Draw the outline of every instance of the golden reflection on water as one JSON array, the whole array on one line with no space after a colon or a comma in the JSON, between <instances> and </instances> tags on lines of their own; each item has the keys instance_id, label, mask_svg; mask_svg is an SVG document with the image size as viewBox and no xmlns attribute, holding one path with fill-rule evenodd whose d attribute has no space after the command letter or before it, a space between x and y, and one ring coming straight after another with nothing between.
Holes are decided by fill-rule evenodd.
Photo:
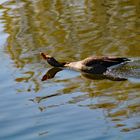
<instances>
[{"instance_id":1,"label":"golden reflection on water","mask_svg":"<svg viewBox=\"0 0 140 140\"><path fill-rule=\"evenodd\" d=\"M25 1L17 0L10 0L12 1L2 4L0 8L4 10L1 20L3 20L5 24L5 32L9 34L5 48L6 51L14 62L14 67L18 68L21 74L15 78L15 82L24 84L28 83L28 89L18 89L18 92L29 92L33 91L37 92L40 91L43 84L39 78L44 74L42 72L46 65L41 59L39 54L42 50L52 55L56 55L59 59L68 61L79 60L90 55L113 55L131 57L139 57L140 53L140 0L70 0L39 0L35 1L23 0ZM72 98L66 103L71 104L76 104L82 107L87 107L91 109L102 109L106 112L105 116L115 123L117 127L122 127L121 131L129 131L139 129L138 118L140 114L140 106L139 102L140 97L139 93L140 89L139 84L132 84L127 81L120 81L118 82L106 80L97 80L93 81L86 79L84 80L79 76L72 79L54 79L54 84L61 83L64 85L64 89L59 90L51 96L47 96L42 97L38 96L34 99L32 101L39 103L45 99L66 94L70 94L80 92L85 93ZM129 120L133 120L135 117L135 121L132 126ZM41 111L46 109L46 107L39 107ZM85 102L90 98L93 102ZM57 107L60 105L51 105L50 107Z\"/></svg>"}]
</instances>

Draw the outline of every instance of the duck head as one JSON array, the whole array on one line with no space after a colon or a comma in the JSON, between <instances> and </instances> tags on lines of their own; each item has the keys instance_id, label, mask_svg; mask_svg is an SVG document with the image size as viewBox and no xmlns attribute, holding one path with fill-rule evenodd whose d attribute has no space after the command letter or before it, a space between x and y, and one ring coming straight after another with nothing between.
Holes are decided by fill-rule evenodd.
<instances>
[{"instance_id":1,"label":"duck head","mask_svg":"<svg viewBox=\"0 0 140 140\"><path fill-rule=\"evenodd\" d=\"M47 60L47 61L51 66L56 67L62 67L67 63L63 63L59 62L53 57L44 53L40 53L42 57L46 60Z\"/></svg>"}]
</instances>

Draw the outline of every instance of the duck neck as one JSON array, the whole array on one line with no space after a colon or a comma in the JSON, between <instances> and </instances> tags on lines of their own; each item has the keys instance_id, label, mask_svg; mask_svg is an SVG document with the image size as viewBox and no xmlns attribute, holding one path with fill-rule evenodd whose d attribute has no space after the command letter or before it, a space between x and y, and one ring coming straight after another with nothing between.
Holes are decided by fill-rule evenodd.
<instances>
[{"instance_id":1,"label":"duck neck","mask_svg":"<svg viewBox=\"0 0 140 140\"><path fill-rule=\"evenodd\" d=\"M65 63L58 62L57 60L53 58L54 59L48 60L47 61L51 66L58 67L63 67Z\"/></svg>"},{"instance_id":2,"label":"duck neck","mask_svg":"<svg viewBox=\"0 0 140 140\"><path fill-rule=\"evenodd\" d=\"M83 65L82 66L81 61L77 61L79 62L73 62L67 63L63 66L66 68L76 70L78 71L82 69Z\"/></svg>"}]
</instances>

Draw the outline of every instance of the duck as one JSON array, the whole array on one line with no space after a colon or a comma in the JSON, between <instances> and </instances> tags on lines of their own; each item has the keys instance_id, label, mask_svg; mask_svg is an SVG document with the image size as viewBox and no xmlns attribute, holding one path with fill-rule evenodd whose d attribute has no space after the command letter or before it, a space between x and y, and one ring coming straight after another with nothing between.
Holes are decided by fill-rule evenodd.
<instances>
[{"instance_id":1,"label":"duck","mask_svg":"<svg viewBox=\"0 0 140 140\"><path fill-rule=\"evenodd\" d=\"M43 59L47 60L47 61L51 66L56 67L62 69L70 69L86 73L93 74L103 74L107 71L109 67L123 63L127 63L128 61L132 61L128 58L124 57L106 56L91 56L79 61L69 62L61 62L57 61L54 57L42 52L40 53L43 58Z\"/></svg>"}]
</instances>

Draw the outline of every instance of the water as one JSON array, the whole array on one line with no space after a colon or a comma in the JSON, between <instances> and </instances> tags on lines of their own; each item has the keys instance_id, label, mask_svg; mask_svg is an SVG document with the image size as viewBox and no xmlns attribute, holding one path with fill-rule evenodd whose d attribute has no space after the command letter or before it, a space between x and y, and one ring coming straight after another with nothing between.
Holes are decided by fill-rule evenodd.
<instances>
[{"instance_id":1,"label":"water","mask_svg":"<svg viewBox=\"0 0 140 140\"><path fill-rule=\"evenodd\" d=\"M140 82L140 59L136 58L138 59L133 59L135 60L131 59L129 62L125 62L118 65L113 66L109 68L108 69L106 73L104 74L110 77L124 79L126 79L130 81L136 82Z\"/></svg>"},{"instance_id":2,"label":"water","mask_svg":"<svg viewBox=\"0 0 140 140\"><path fill-rule=\"evenodd\" d=\"M139 0L124 0L120 1L116 0L101 1L89 0L36 0L37 1L29 0L0 0L0 64L1 62L0 76L0 139L5 140L47 140L60 140L64 139L83 140L139 140L140 134L140 93L139 70L133 66L138 74L134 75L127 73L121 69L112 69L113 76L116 75L128 79L123 81L115 81L108 79L88 79L79 73L74 71L64 70L57 73L54 78L42 81L42 78L51 67L40 57L40 52L46 52L51 55L62 61L71 61L80 60L91 55L110 55L130 57L131 59L139 58L140 54L140 4ZM131 66L127 65L124 70Z\"/></svg>"}]
</instances>

